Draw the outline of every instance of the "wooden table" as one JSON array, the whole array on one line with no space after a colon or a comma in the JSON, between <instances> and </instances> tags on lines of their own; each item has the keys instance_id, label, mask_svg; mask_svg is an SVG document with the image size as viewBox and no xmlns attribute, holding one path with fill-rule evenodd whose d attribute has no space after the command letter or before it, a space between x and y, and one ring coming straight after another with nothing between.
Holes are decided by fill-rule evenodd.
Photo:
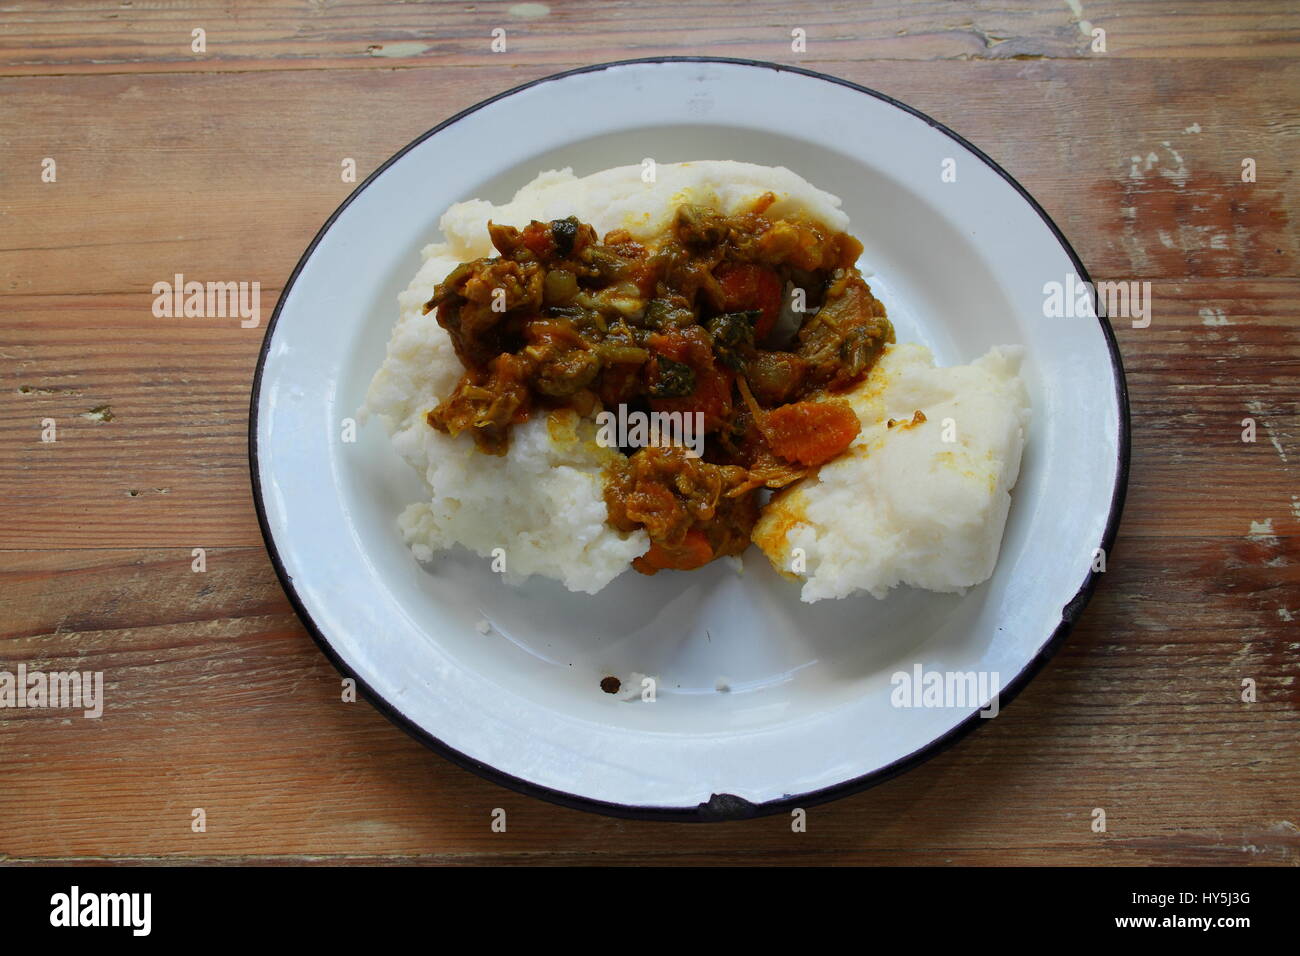
<instances>
[{"instance_id":1,"label":"wooden table","mask_svg":"<svg viewBox=\"0 0 1300 956\"><path fill-rule=\"evenodd\" d=\"M823 3L793 14L784 3L415 3L193 0L174 3L13 1L0 14L0 668L103 671L108 705L100 721L57 710L0 710L0 858L12 861L313 861L525 863L1297 864L1300 860L1300 421L1300 287L1296 156L1300 149L1300 11L1290 1ZM1149 329L1117 328L1132 397L1133 458L1125 520L1100 589L1060 654L999 719L917 770L873 790L811 811L805 834L782 816L712 827L633 823L562 809L501 789L432 755L364 703L341 704L338 676L289 609L262 544L248 486L246 427L251 376L265 327L242 329L237 320L155 318L151 286L174 276L260 281L267 311L308 241L349 190L339 163L354 157L360 179L419 133L466 106L529 79L591 62L657 54L740 55L819 69L889 93L951 126L993 156L1045 205L1098 279L1151 280L1155 314ZM494 807L509 811L508 833L491 832ZM493 29L506 29L507 51L490 52ZM807 52L791 51L793 29L806 30ZM42 442L42 419L54 419L58 441ZM1255 159L1256 182L1241 181L1244 158ZM1093 51L1093 28L1105 30L1106 52ZM206 549L206 572L190 569L198 547ZM1096 807L1106 810L1106 832L1091 828ZM1241 700L1245 678L1258 687L1254 703Z\"/></svg>"}]
</instances>

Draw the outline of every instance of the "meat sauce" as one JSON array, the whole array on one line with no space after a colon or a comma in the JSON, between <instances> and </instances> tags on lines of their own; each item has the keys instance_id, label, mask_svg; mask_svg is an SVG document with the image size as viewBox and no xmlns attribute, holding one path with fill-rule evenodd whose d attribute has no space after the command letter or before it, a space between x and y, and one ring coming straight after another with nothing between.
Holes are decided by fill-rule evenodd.
<instances>
[{"instance_id":1,"label":"meat sauce","mask_svg":"<svg viewBox=\"0 0 1300 956\"><path fill-rule=\"evenodd\" d=\"M630 448L603 476L609 524L623 532L646 529L652 545L633 565L647 575L665 569L689 570L745 549L758 514L760 490L783 488L843 452L859 433L859 422L848 403L834 396L862 381L894 334L885 312L854 265L863 248L854 238L803 218L769 218L764 214L776 198L767 193L747 212L725 217L709 207L682 205L664 234L644 243L617 229L600 240L592 226L571 218L517 228L489 223L490 238L499 255L461 264L439 285L425 307L448 333L466 371L452 393L427 415L429 426L452 435L469 432L481 452L502 456L508 450L511 427L544 410L566 407L586 416L622 405L633 411L700 413L705 434L702 456L675 445Z\"/></svg>"}]
</instances>

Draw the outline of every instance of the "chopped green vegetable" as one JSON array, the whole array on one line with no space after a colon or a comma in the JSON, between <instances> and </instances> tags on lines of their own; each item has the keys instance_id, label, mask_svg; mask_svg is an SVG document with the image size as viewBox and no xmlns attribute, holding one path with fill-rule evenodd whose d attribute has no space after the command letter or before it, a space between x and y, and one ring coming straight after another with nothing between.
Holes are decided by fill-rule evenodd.
<instances>
[{"instance_id":1,"label":"chopped green vegetable","mask_svg":"<svg viewBox=\"0 0 1300 956\"><path fill-rule=\"evenodd\" d=\"M646 349L636 346L620 344L607 340L596 347L599 354L606 363L615 364L639 364L648 360L650 354Z\"/></svg>"},{"instance_id":2,"label":"chopped green vegetable","mask_svg":"<svg viewBox=\"0 0 1300 956\"><path fill-rule=\"evenodd\" d=\"M576 277L571 272L560 269L551 269L546 274L544 282L544 300L546 304L563 304L571 301L577 294L579 289Z\"/></svg>"},{"instance_id":3,"label":"chopped green vegetable","mask_svg":"<svg viewBox=\"0 0 1300 956\"><path fill-rule=\"evenodd\" d=\"M550 223L553 242L557 255L563 258L569 256L573 249L578 232L579 222L576 217L571 216L565 219L555 220Z\"/></svg>"},{"instance_id":4,"label":"chopped green vegetable","mask_svg":"<svg viewBox=\"0 0 1300 956\"><path fill-rule=\"evenodd\" d=\"M648 303L639 324L649 329L658 330L687 327L697 323L697 318L693 311L678 304L669 299L655 298Z\"/></svg>"},{"instance_id":5,"label":"chopped green vegetable","mask_svg":"<svg viewBox=\"0 0 1300 956\"><path fill-rule=\"evenodd\" d=\"M676 398L690 396L695 390L695 373L691 367L662 355L655 355L657 374L649 388L649 395L656 398Z\"/></svg>"},{"instance_id":6,"label":"chopped green vegetable","mask_svg":"<svg viewBox=\"0 0 1300 956\"><path fill-rule=\"evenodd\" d=\"M755 324L761 314L757 311L722 313L709 320L707 328L713 340L714 352L722 363L733 369L740 369L744 364L746 351L753 346Z\"/></svg>"}]
</instances>

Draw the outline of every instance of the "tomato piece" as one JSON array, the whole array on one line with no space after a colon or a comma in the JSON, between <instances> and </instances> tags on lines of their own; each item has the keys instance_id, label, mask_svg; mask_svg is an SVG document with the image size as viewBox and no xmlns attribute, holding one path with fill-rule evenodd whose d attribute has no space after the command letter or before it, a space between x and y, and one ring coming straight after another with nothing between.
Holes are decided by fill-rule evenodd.
<instances>
[{"instance_id":1,"label":"tomato piece","mask_svg":"<svg viewBox=\"0 0 1300 956\"><path fill-rule=\"evenodd\" d=\"M761 342L771 330L781 311L783 288L779 278L774 270L756 264L742 263L723 264L714 273L723 291L726 311L738 311L759 310L760 316L755 327L755 342Z\"/></svg>"},{"instance_id":2,"label":"tomato piece","mask_svg":"<svg viewBox=\"0 0 1300 956\"><path fill-rule=\"evenodd\" d=\"M818 466L836 457L849 446L861 430L860 422L848 403L840 400L818 402L802 401L778 407L765 415L762 430L772 451L781 458L807 466Z\"/></svg>"},{"instance_id":3,"label":"tomato piece","mask_svg":"<svg viewBox=\"0 0 1300 956\"><path fill-rule=\"evenodd\" d=\"M734 373L724 367L710 365L705 369L697 369L697 383L695 391L690 397L679 399L654 399L650 402L652 410L670 412L675 411L703 413L706 431L712 431L724 424L730 414L732 403L732 388Z\"/></svg>"},{"instance_id":4,"label":"tomato piece","mask_svg":"<svg viewBox=\"0 0 1300 956\"><path fill-rule=\"evenodd\" d=\"M606 365L600 376L598 394L601 402L609 408L631 401L637 392L641 370L639 366L628 364Z\"/></svg>"},{"instance_id":5,"label":"tomato piece","mask_svg":"<svg viewBox=\"0 0 1300 956\"><path fill-rule=\"evenodd\" d=\"M653 351L666 356L676 361L691 364L688 359L694 342L686 329L652 333L647 339L647 344Z\"/></svg>"},{"instance_id":6,"label":"tomato piece","mask_svg":"<svg viewBox=\"0 0 1300 956\"><path fill-rule=\"evenodd\" d=\"M711 364L703 368L695 367L696 381L695 389L690 396L663 398L649 398L652 411L663 412L702 413L705 431L712 431L723 425L729 416L732 406L732 386L735 376L731 370Z\"/></svg>"},{"instance_id":7,"label":"tomato piece","mask_svg":"<svg viewBox=\"0 0 1300 956\"><path fill-rule=\"evenodd\" d=\"M537 222L531 222L521 233L520 240L537 258L542 259L547 257L554 252L554 243L549 224Z\"/></svg>"},{"instance_id":8,"label":"tomato piece","mask_svg":"<svg viewBox=\"0 0 1300 956\"><path fill-rule=\"evenodd\" d=\"M706 432L716 430L729 418L732 406L732 388L735 376L732 371L715 363L711 346L700 328L696 326L684 330L652 334L646 342L652 350L674 361L690 366L695 376L695 388L690 395L679 397L651 398L649 401L652 411L663 412L703 413ZM655 363L651 362L646 365L648 381L653 386L657 373Z\"/></svg>"},{"instance_id":9,"label":"tomato piece","mask_svg":"<svg viewBox=\"0 0 1300 956\"><path fill-rule=\"evenodd\" d=\"M696 527L687 532L681 544L670 549L655 541L645 554L635 559L633 563L635 569L642 573L652 574L659 570L692 570L702 566L714 559L713 551L704 532Z\"/></svg>"}]
</instances>

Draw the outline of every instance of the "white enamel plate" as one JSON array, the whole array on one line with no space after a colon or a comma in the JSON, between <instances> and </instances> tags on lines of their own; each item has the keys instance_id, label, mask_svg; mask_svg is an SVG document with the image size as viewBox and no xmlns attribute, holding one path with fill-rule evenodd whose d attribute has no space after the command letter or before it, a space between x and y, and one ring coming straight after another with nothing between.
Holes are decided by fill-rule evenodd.
<instances>
[{"instance_id":1,"label":"white enamel plate","mask_svg":"<svg viewBox=\"0 0 1300 956\"><path fill-rule=\"evenodd\" d=\"M625 816L686 820L731 819L810 805L870 786L915 765L981 722L978 705L900 708L892 698L897 672L985 673L1003 708L1058 647L1092 591L1094 553L1111 544L1121 508L1128 462L1128 414L1122 367L1109 326L1095 318L1044 318L1044 284L1088 280L1076 255L1034 199L986 156L942 125L878 93L819 74L749 61L668 58L601 65L539 80L480 104L441 124L384 164L331 217L297 265L269 326L253 390L249 441L255 497L267 545L288 596L326 653L395 722L450 759L507 786L567 805ZM996 573L961 597L899 588L884 602L868 596L809 605L751 548L741 576L721 561L692 573L625 574L594 598L537 578L512 588L479 557L459 549L421 567L402 543L394 521L404 505L421 498L421 483L374 422L350 442L341 441L344 420L355 415L397 316L396 302L447 206L475 196L502 203L541 169L570 166L581 175L649 158L662 162L725 158L788 167L844 201L872 288L888 308L899 339L929 345L941 365L967 363L997 344L1024 344L1033 418ZM602 677L655 676L654 702L602 693ZM943 181L944 160L955 160L956 182Z\"/></svg>"}]
</instances>

